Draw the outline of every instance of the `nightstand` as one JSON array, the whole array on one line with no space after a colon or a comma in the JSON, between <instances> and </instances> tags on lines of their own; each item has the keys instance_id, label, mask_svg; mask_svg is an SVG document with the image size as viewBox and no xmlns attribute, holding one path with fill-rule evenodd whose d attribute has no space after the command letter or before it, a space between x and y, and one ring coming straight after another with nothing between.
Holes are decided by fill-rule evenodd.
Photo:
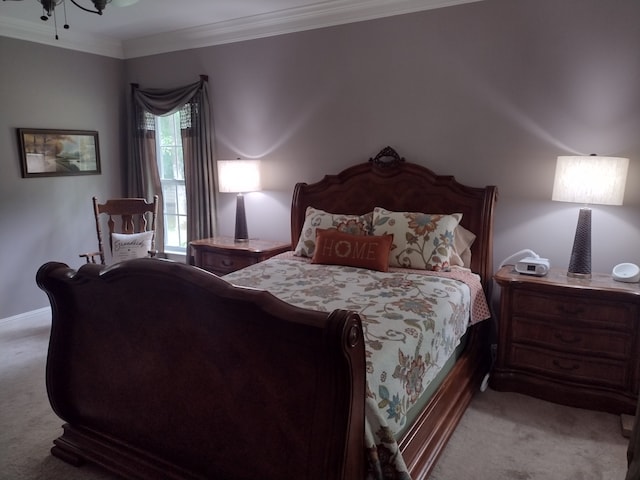
<instances>
[{"instance_id":1,"label":"nightstand","mask_svg":"<svg viewBox=\"0 0 640 480\"><path fill-rule=\"evenodd\" d=\"M510 266L505 266L494 276L496 282L502 287L498 331L498 352L490 383L495 390L512 391L571 406L622 414L633 414L636 408L640 377L640 285L616 282L607 274L593 274L591 279L568 278L564 270L552 268L546 277L537 277L519 274Z\"/></svg>"},{"instance_id":2,"label":"nightstand","mask_svg":"<svg viewBox=\"0 0 640 480\"><path fill-rule=\"evenodd\" d=\"M219 275L223 275L260 262L273 256L291 250L290 244L281 242L264 240L250 240L242 242L235 242L233 238L220 236L190 242L190 246L194 255L194 265Z\"/></svg>"}]
</instances>

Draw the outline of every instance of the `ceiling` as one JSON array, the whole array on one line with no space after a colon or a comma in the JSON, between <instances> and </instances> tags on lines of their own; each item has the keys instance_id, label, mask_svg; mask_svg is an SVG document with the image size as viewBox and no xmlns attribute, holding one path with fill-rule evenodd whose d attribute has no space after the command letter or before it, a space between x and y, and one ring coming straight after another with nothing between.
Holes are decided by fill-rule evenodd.
<instances>
[{"instance_id":1,"label":"ceiling","mask_svg":"<svg viewBox=\"0 0 640 480\"><path fill-rule=\"evenodd\" d=\"M41 21L42 7L38 0L2 0L0 4L0 35L118 58L129 58L226 43L299 31L472 2L481 0L176 0L138 0L135 4L123 6L131 0L115 0L106 6L102 16L84 12L67 0L66 7L68 30L62 28L65 22L63 4L55 8L59 40L55 39L54 17L45 22ZM91 0L75 0L81 4L92 8Z\"/></svg>"}]
</instances>

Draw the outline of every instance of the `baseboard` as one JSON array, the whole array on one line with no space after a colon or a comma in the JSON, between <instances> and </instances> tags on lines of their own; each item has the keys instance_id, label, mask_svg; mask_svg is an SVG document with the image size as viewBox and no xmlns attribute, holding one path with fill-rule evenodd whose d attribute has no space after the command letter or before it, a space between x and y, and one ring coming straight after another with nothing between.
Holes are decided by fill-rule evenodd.
<instances>
[{"instance_id":1,"label":"baseboard","mask_svg":"<svg viewBox=\"0 0 640 480\"><path fill-rule=\"evenodd\" d=\"M51 321L51 307L44 307L43 308L26 312L13 316L0 319L0 329L5 329L26 328L35 327L45 325L49 325Z\"/></svg>"}]
</instances>

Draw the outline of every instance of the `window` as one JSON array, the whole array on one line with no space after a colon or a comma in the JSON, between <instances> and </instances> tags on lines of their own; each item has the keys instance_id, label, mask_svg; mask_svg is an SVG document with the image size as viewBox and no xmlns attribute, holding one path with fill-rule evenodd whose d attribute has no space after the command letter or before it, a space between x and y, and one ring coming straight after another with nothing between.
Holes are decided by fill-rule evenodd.
<instances>
[{"instance_id":1,"label":"window","mask_svg":"<svg viewBox=\"0 0 640 480\"><path fill-rule=\"evenodd\" d=\"M156 153L164 203L164 243L165 251L186 252L187 234L187 220L185 180L182 144L180 125L180 111L171 115L155 117L157 146Z\"/></svg>"}]
</instances>

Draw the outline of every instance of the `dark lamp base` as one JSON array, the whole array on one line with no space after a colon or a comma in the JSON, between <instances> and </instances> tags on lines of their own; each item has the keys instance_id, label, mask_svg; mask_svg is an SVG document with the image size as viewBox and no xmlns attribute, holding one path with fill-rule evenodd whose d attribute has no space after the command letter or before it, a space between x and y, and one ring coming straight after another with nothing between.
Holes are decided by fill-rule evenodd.
<instances>
[{"instance_id":1,"label":"dark lamp base","mask_svg":"<svg viewBox=\"0 0 640 480\"><path fill-rule=\"evenodd\" d=\"M236 218L235 223L235 233L234 242L245 242L249 240L247 226L244 203L244 197L242 193L237 194Z\"/></svg>"},{"instance_id":2,"label":"dark lamp base","mask_svg":"<svg viewBox=\"0 0 640 480\"><path fill-rule=\"evenodd\" d=\"M578 273L567 271L567 277L581 279L579 278L585 279L589 279L592 277L591 273Z\"/></svg>"},{"instance_id":3,"label":"dark lamp base","mask_svg":"<svg viewBox=\"0 0 640 480\"><path fill-rule=\"evenodd\" d=\"M591 278L591 209L581 207L577 226L567 276L577 278Z\"/></svg>"}]
</instances>

